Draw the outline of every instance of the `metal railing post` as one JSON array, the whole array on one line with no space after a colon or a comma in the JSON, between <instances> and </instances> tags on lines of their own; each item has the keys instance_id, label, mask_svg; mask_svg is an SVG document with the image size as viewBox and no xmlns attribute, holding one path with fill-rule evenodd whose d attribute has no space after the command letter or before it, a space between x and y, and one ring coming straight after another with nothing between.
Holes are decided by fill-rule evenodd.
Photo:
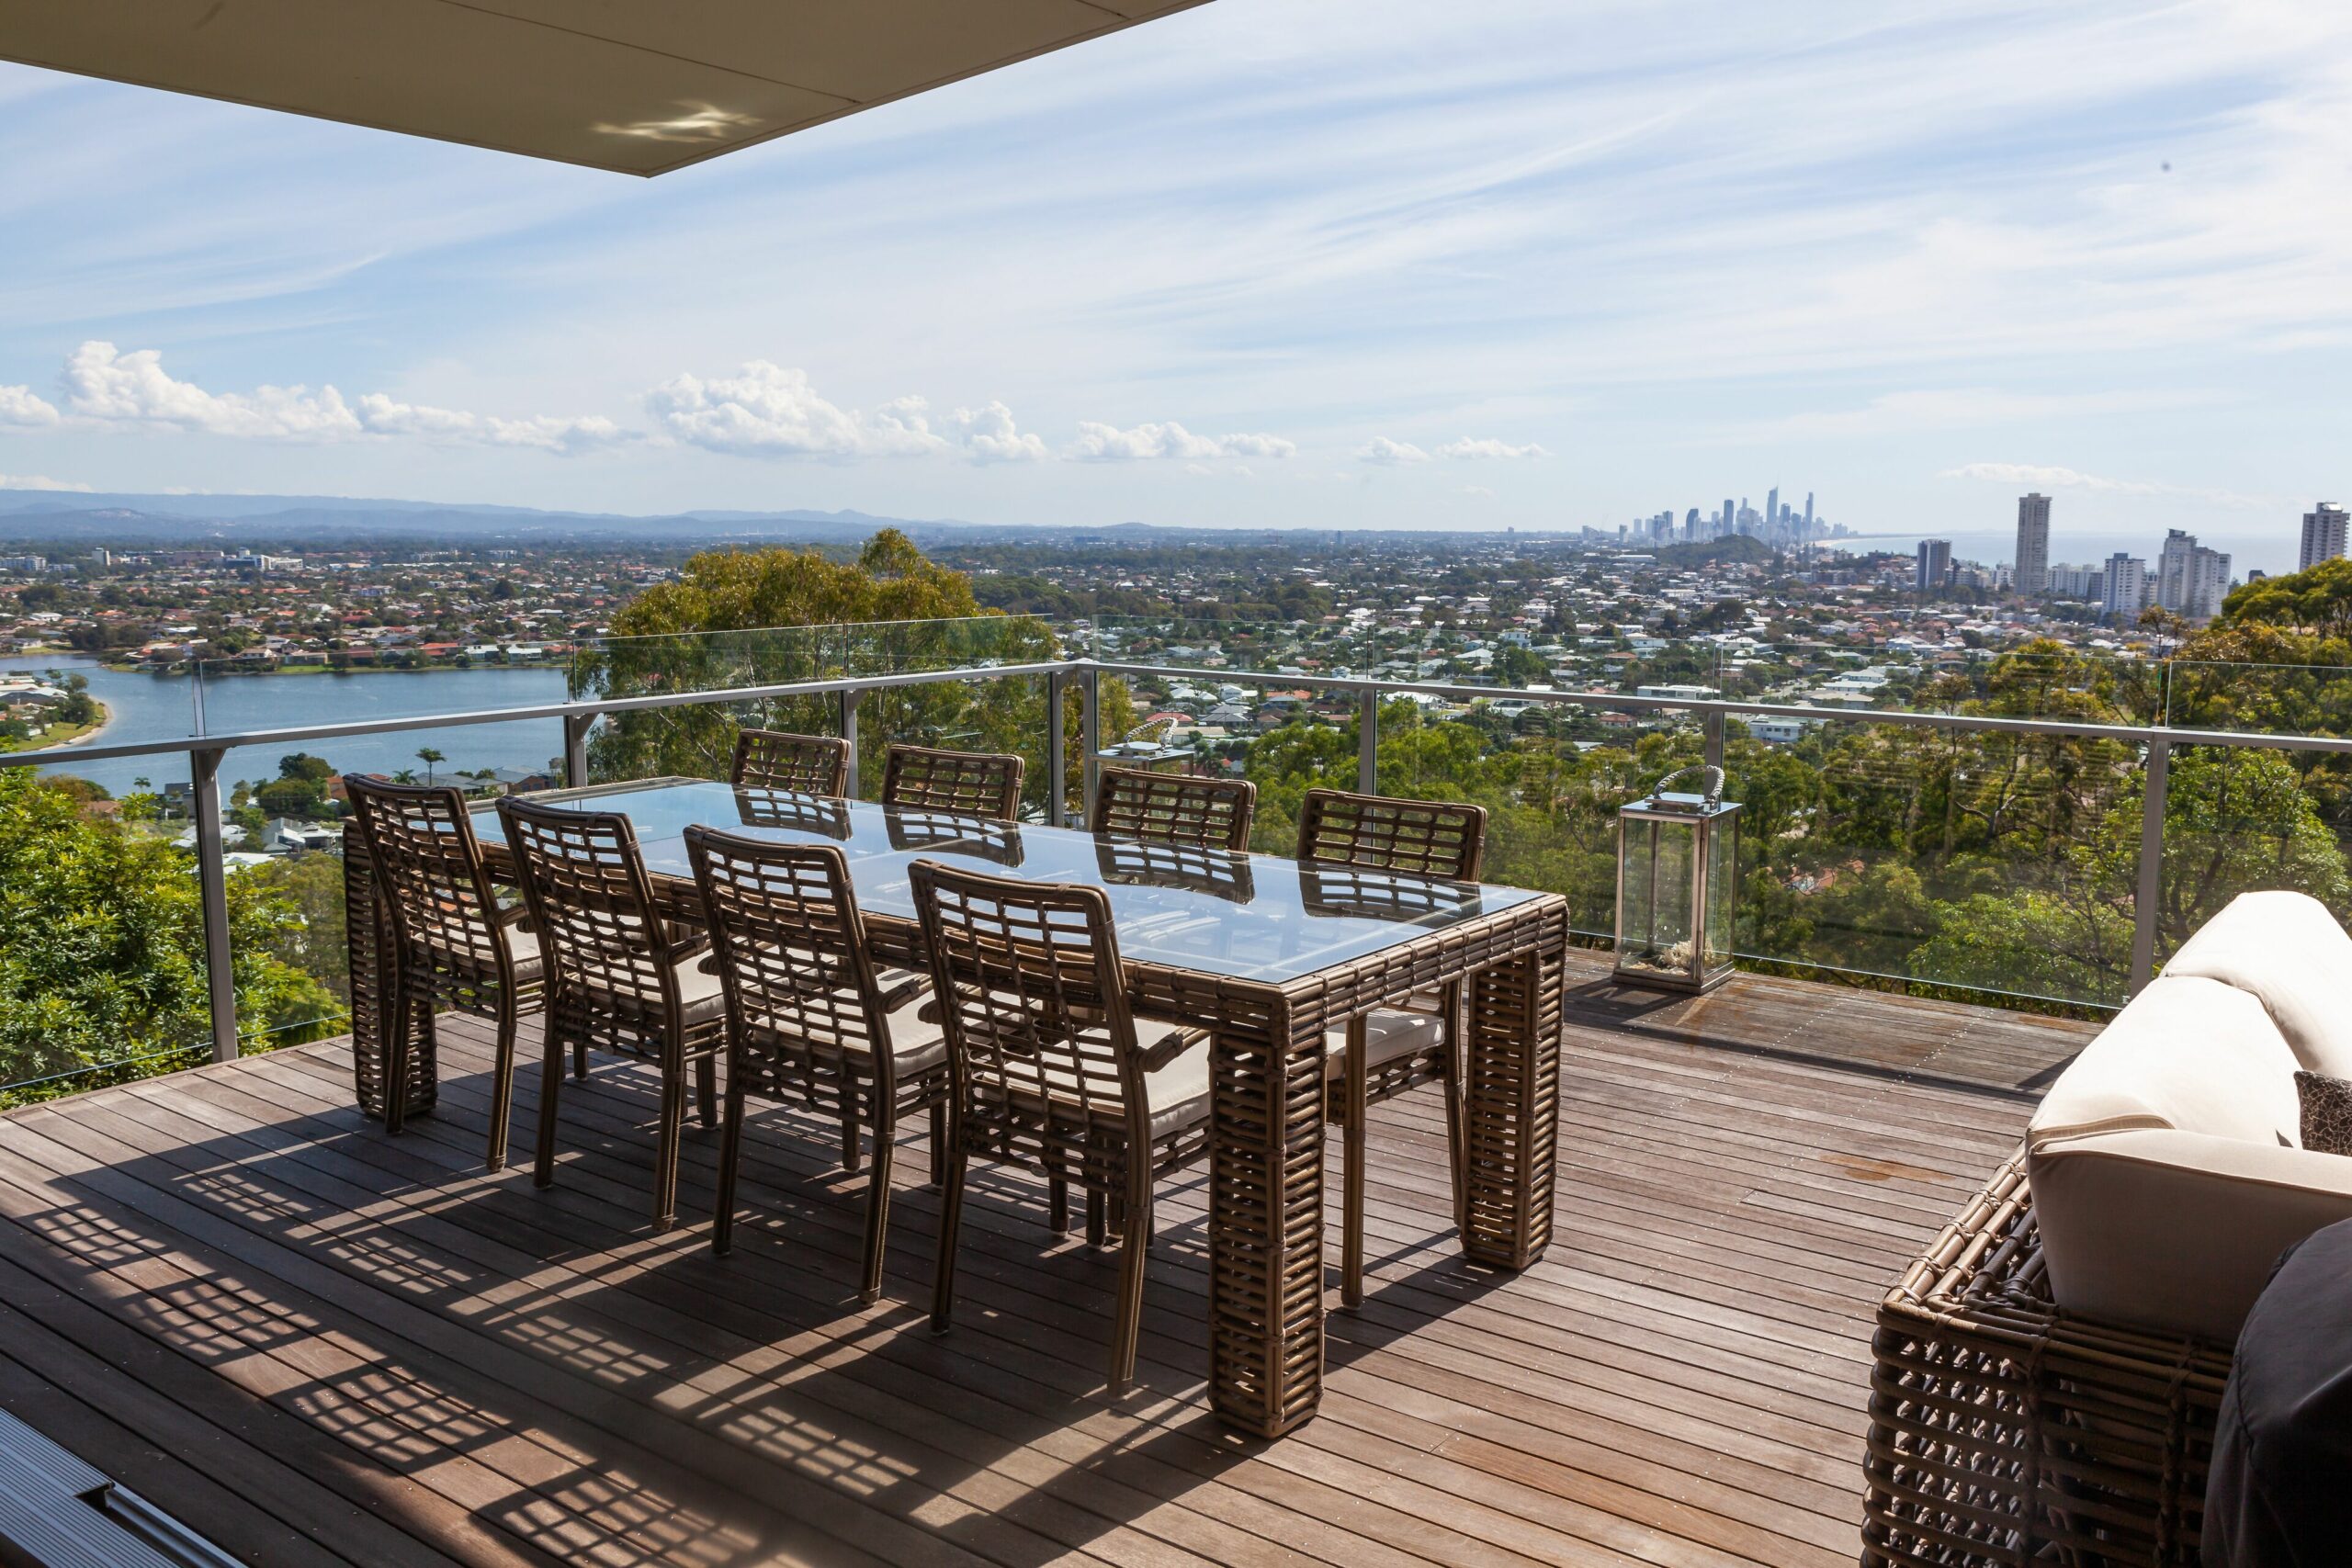
<instances>
[{"instance_id":1,"label":"metal railing post","mask_svg":"<svg viewBox=\"0 0 2352 1568\"><path fill-rule=\"evenodd\" d=\"M1081 707L1080 741L1083 761L1082 807L1084 822L1092 822L1098 772L1097 752L1101 750L1099 671L1088 666L1080 672Z\"/></svg>"},{"instance_id":2,"label":"metal railing post","mask_svg":"<svg viewBox=\"0 0 2352 1568\"><path fill-rule=\"evenodd\" d=\"M1047 732L1046 803L1048 824L1058 827L1064 825L1066 811L1066 755L1065 717L1067 673L1058 671L1046 676Z\"/></svg>"},{"instance_id":3,"label":"metal railing post","mask_svg":"<svg viewBox=\"0 0 2352 1568\"><path fill-rule=\"evenodd\" d=\"M1368 685L1359 692L1359 734L1357 787L1360 794L1369 795L1376 794L1377 774L1378 717L1379 691Z\"/></svg>"},{"instance_id":4,"label":"metal railing post","mask_svg":"<svg viewBox=\"0 0 2352 1568\"><path fill-rule=\"evenodd\" d=\"M2146 759L2143 817L2135 896L2135 919L2130 990L2135 997L2153 978L2161 899L2164 829L2168 785L2169 741L2160 737L2149 741Z\"/></svg>"},{"instance_id":5,"label":"metal railing post","mask_svg":"<svg viewBox=\"0 0 2352 1568\"><path fill-rule=\"evenodd\" d=\"M567 788L583 788L590 783L586 747L587 735L595 719L593 715L567 716L562 721L564 737L565 778Z\"/></svg>"},{"instance_id":6,"label":"metal railing post","mask_svg":"<svg viewBox=\"0 0 2352 1568\"><path fill-rule=\"evenodd\" d=\"M1703 743L1703 761L1708 767L1721 771L1724 765L1725 733L1725 716L1722 709L1710 709L1704 715L1702 723Z\"/></svg>"},{"instance_id":7,"label":"metal railing post","mask_svg":"<svg viewBox=\"0 0 2352 1568\"><path fill-rule=\"evenodd\" d=\"M841 736L848 742L845 766L846 790L851 798L860 797L859 722L860 691L852 686L841 691L839 718Z\"/></svg>"},{"instance_id":8,"label":"metal railing post","mask_svg":"<svg viewBox=\"0 0 2352 1568\"><path fill-rule=\"evenodd\" d=\"M218 772L225 751L206 748L190 752L198 878L214 1061L233 1061L240 1053L235 983L226 895L224 842Z\"/></svg>"}]
</instances>

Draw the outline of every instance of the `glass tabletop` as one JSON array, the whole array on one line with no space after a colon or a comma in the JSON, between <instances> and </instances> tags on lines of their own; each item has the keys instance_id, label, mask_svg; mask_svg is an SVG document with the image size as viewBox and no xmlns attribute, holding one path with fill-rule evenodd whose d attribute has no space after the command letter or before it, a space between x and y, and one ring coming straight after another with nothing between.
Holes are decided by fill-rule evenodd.
<instances>
[{"instance_id":1,"label":"glass tabletop","mask_svg":"<svg viewBox=\"0 0 2352 1568\"><path fill-rule=\"evenodd\" d=\"M548 804L628 816L650 873L681 878L692 876L682 834L695 824L783 841L832 843L844 852L859 905L866 913L914 919L909 867L919 857L1035 881L1084 884L1106 891L1122 954L1132 961L1279 985L1544 896L1529 890L1351 868L1306 866L1279 857L1102 839L1070 829L705 783L673 783L613 789ZM481 807L473 817L484 842L503 841L495 810Z\"/></svg>"}]
</instances>

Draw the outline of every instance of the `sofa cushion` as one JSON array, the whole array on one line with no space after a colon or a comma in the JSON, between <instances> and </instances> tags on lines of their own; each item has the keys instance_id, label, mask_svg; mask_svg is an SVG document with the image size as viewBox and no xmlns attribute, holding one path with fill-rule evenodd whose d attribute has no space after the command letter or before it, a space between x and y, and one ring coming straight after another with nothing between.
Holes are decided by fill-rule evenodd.
<instances>
[{"instance_id":1,"label":"sofa cushion","mask_svg":"<svg viewBox=\"0 0 2352 1568\"><path fill-rule=\"evenodd\" d=\"M2263 891L2242 894L2192 936L2165 965L2165 976L2209 978L2230 985L2259 998L2304 1068L2335 1077L2352 1078L2352 942L2321 902L2297 891Z\"/></svg>"},{"instance_id":2,"label":"sofa cushion","mask_svg":"<svg viewBox=\"0 0 2352 1568\"><path fill-rule=\"evenodd\" d=\"M2168 972L2143 989L2076 1058L2048 1092L2029 1124L2029 1144L2131 1128L2176 1130L2269 1145L2297 1145L2301 1115L2294 1078L2298 1059L2259 1000L2246 992L2211 979L2176 977Z\"/></svg>"},{"instance_id":3,"label":"sofa cushion","mask_svg":"<svg viewBox=\"0 0 2352 1568\"><path fill-rule=\"evenodd\" d=\"M2230 1345L2283 1251L2317 1230L2352 1216L2352 1160L2292 1147L2155 1128L2133 1128L2041 1141L2029 1153L2028 1178L2053 1299L2061 1308L2083 1316Z\"/></svg>"}]
</instances>

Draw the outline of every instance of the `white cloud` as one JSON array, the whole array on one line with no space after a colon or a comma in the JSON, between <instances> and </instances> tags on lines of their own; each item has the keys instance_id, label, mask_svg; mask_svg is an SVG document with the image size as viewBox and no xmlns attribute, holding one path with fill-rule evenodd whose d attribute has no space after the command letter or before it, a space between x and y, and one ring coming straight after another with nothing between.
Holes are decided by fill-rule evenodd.
<instances>
[{"instance_id":1,"label":"white cloud","mask_svg":"<svg viewBox=\"0 0 2352 1568\"><path fill-rule=\"evenodd\" d=\"M39 475L17 475L0 474L0 491L28 491L90 492L94 488L86 483L61 480Z\"/></svg>"},{"instance_id":2,"label":"white cloud","mask_svg":"<svg viewBox=\"0 0 2352 1568\"><path fill-rule=\"evenodd\" d=\"M357 412L368 434L388 436L414 436L435 441L527 448L563 453L613 446L637 437L604 416L564 417L543 415L515 419L399 402L383 394L370 393L357 399Z\"/></svg>"},{"instance_id":3,"label":"white cloud","mask_svg":"<svg viewBox=\"0 0 2352 1568\"><path fill-rule=\"evenodd\" d=\"M63 375L67 412L85 419L164 425L208 434L299 440L328 440L361 434L361 422L333 386L324 386L314 395L304 386L258 388L253 394L215 394L170 376L162 367L160 351L142 350L123 354L111 342L85 341L68 357Z\"/></svg>"},{"instance_id":4,"label":"white cloud","mask_svg":"<svg viewBox=\"0 0 2352 1568\"><path fill-rule=\"evenodd\" d=\"M169 374L157 350L120 351L112 344L93 339L74 351L63 368L67 416L79 423L160 426L232 438L314 442L368 437L407 438L568 453L616 445L636 436L603 416L509 418L402 402L378 392L347 400L334 386L263 386L251 393L215 393ZM10 407L5 394L20 389L0 389L0 418Z\"/></svg>"},{"instance_id":5,"label":"white cloud","mask_svg":"<svg viewBox=\"0 0 2352 1568\"><path fill-rule=\"evenodd\" d=\"M1539 445L1514 446L1498 439L1464 437L1436 448L1436 456L1453 459L1532 458L1549 457L1547 450Z\"/></svg>"},{"instance_id":6,"label":"white cloud","mask_svg":"<svg viewBox=\"0 0 2352 1568\"><path fill-rule=\"evenodd\" d=\"M51 404L32 392L28 386L0 385L0 427L37 427L55 424L59 419L58 411Z\"/></svg>"},{"instance_id":7,"label":"white cloud","mask_svg":"<svg viewBox=\"0 0 2352 1568\"><path fill-rule=\"evenodd\" d=\"M686 373L662 383L645 394L645 403L662 429L676 439L717 452L775 457L807 457L839 458L921 455L943 450L949 443L929 428L926 400L917 396L896 399L867 412L843 409L816 394L804 370L759 360L745 363L736 375L706 380Z\"/></svg>"},{"instance_id":8,"label":"white cloud","mask_svg":"<svg viewBox=\"0 0 2352 1568\"><path fill-rule=\"evenodd\" d=\"M1375 437L1357 450L1357 456L1362 461L1388 465L1415 464L1426 463L1431 460L1429 453L1417 446L1383 436Z\"/></svg>"},{"instance_id":9,"label":"white cloud","mask_svg":"<svg viewBox=\"0 0 2352 1568\"><path fill-rule=\"evenodd\" d=\"M1102 423L1080 421L1078 438L1065 455L1080 461L1110 462L1178 458L1198 460L1238 457L1288 458L1295 454L1295 443L1261 432L1212 437L1196 434L1175 422L1144 423L1124 430Z\"/></svg>"},{"instance_id":10,"label":"white cloud","mask_svg":"<svg viewBox=\"0 0 2352 1568\"><path fill-rule=\"evenodd\" d=\"M2246 494L2224 490L2182 486L2159 481L2114 479L2058 466L1985 462L1977 462L1941 471L1938 479L1991 481L2012 487L2021 486L2032 489L2075 490L2129 495L2178 497L2244 509L2274 509L2285 503L2283 498Z\"/></svg>"},{"instance_id":11,"label":"white cloud","mask_svg":"<svg viewBox=\"0 0 2352 1568\"><path fill-rule=\"evenodd\" d=\"M967 457L975 464L1041 461L1049 456L1044 440L1036 434L1019 433L1012 410L1001 401L993 400L978 410L957 408L952 419L960 434Z\"/></svg>"},{"instance_id":12,"label":"white cloud","mask_svg":"<svg viewBox=\"0 0 2352 1568\"><path fill-rule=\"evenodd\" d=\"M1496 498L1496 492L1488 488L1477 485L1467 485L1461 487L1459 493L1469 497L1490 500Z\"/></svg>"}]
</instances>

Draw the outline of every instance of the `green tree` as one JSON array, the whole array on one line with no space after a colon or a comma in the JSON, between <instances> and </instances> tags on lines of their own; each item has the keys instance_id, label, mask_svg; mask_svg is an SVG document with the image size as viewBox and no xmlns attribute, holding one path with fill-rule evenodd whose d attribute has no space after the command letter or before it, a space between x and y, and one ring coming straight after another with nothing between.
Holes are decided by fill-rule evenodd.
<instances>
[{"instance_id":1,"label":"green tree","mask_svg":"<svg viewBox=\"0 0 2352 1568\"><path fill-rule=\"evenodd\" d=\"M161 839L84 813L79 798L20 770L0 770L0 1082L12 1083L208 1043L210 1027L200 899L190 855ZM231 946L241 1020L254 1032L305 1025L284 1038L313 1037L334 1027L338 1002L326 987L274 951L300 913L293 903L264 885L232 874L228 883Z\"/></svg>"},{"instance_id":2,"label":"green tree","mask_svg":"<svg viewBox=\"0 0 2352 1568\"><path fill-rule=\"evenodd\" d=\"M434 747L427 746L419 749L414 754L418 759L425 763L427 768L427 784L435 783L433 770L435 765L447 760L445 754Z\"/></svg>"}]
</instances>

